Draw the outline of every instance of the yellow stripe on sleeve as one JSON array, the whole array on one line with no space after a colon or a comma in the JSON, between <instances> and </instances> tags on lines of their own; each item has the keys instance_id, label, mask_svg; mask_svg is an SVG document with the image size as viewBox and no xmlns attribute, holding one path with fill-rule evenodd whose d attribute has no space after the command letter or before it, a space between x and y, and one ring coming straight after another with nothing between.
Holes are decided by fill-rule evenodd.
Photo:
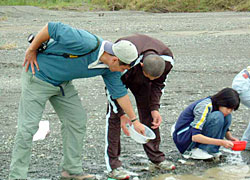
<instances>
[{"instance_id":1,"label":"yellow stripe on sleeve","mask_svg":"<svg viewBox=\"0 0 250 180\"><path fill-rule=\"evenodd\" d=\"M210 107L212 107L212 103L211 103L207 105L202 115L202 117L198 123L196 124L195 128L198 129L199 129L200 126L204 121Z\"/></svg>"}]
</instances>

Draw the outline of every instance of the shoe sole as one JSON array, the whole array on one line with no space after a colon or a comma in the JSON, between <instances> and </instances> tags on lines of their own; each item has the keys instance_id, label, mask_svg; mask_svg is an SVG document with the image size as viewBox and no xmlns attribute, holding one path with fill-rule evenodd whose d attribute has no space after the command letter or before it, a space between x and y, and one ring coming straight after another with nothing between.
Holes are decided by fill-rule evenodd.
<instances>
[{"instance_id":1,"label":"shoe sole","mask_svg":"<svg viewBox=\"0 0 250 180\"><path fill-rule=\"evenodd\" d=\"M182 154L183 158L188 159L202 160L206 160L214 158L214 156L212 156L208 158L192 157L191 155L183 155Z\"/></svg>"},{"instance_id":2,"label":"shoe sole","mask_svg":"<svg viewBox=\"0 0 250 180\"><path fill-rule=\"evenodd\" d=\"M96 180L96 178L80 178L82 179L71 177L72 178L65 177L61 177L60 180Z\"/></svg>"},{"instance_id":3,"label":"shoe sole","mask_svg":"<svg viewBox=\"0 0 250 180\"><path fill-rule=\"evenodd\" d=\"M195 157L191 157L191 159L200 160L208 160L214 158L213 155L212 157L206 158Z\"/></svg>"},{"instance_id":4,"label":"shoe sole","mask_svg":"<svg viewBox=\"0 0 250 180\"><path fill-rule=\"evenodd\" d=\"M191 158L190 155L182 155L182 157L186 159L190 159Z\"/></svg>"},{"instance_id":5,"label":"shoe sole","mask_svg":"<svg viewBox=\"0 0 250 180\"><path fill-rule=\"evenodd\" d=\"M108 177L108 179L106 180L129 180L130 178L130 176L126 176L125 178L118 178Z\"/></svg>"},{"instance_id":6,"label":"shoe sole","mask_svg":"<svg viewBox=\"0 0 250 180\"><path fill-rule=\"evenodd\" d=\"M160 170L171 171L176 169L176 167L174 164L172 165L168 168L164 168L156 166L152 168L149 168L148 171L152 173L153 172L157 170L157 171Z\"/></svg>"},{"instance_id":7,"label":"shoe sole","mask_svg":"<svg viewBox=\"0 0 250 180\"><path fill-rule=\"evenodd\" d=\"M75 177L62 177L59 179L64 180L95 180L96 179L94 175L87 175L84 177L79 178Z\"/></svg>"}]
</instances>

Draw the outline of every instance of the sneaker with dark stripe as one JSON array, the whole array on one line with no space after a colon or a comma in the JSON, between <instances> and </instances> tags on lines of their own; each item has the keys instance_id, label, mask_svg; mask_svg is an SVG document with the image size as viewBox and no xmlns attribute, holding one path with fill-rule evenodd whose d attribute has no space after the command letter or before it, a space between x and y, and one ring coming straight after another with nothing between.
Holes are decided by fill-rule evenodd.
<instances>
[{"instance_id":1,"label":"sneaker with dark stripe","mask_svg":"<svg viewBox=\"0 0 250 180\"><path fill-rule=\"evenodd\" d=\"M190 151L188 151L181 155L186 159L192 158L190 159L204 160L213 158L213 155L211 155L206 151L203 150L199 148L195 148Z\"/></svg>"},{"instance_id":2,"label":"sneaker with dark stripe","mask_svg":"<svg viewBox=\"0 0 250 180\"><path fill-rule=\"evenodd\" d=\"M165 160L164 161L158 164L157 164L150 162L149 165L149 171L152 172L153 172L158 169L159 170L175 170L176 168L175 166L172 162Z\"/></svg>"},{"instance_id":3,"label":"sneaker with dark stripe","mask_svg":"<svg viewBox=\"0 0 250 180\"><path fill-rule=\"evenodd\" d=\"M113 179L122 180L128 179L130 178L130 174L125 170L121 167L114 169L109 173L108 172L108 177Z\"/></svg>"}]
</instances>

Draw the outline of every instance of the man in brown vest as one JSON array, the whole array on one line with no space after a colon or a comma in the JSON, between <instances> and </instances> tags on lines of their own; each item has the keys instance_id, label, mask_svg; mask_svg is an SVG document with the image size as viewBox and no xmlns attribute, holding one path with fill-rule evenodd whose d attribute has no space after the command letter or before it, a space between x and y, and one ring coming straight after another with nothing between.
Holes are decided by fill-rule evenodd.
<instances>
[{"instance_id":1,"label":"man in brown vest","mask_svg":"<svg viewBox=\"0 0 250 180\"><path fill-rule=\"evenodd\" d=\"M158 169L170 170L176 168L173 164L165 159L165 154L158 149L161 141L160 136L159 127L162 121L159 111L160 105L160 100L168 74L172 68L174 63L172 52L165 44L158 40L142 34L138 34L118 39L117 41L126 40L131 42L136 46L139 56L135 62L133 67L122 75L122 80L126 87L130 89L135 98L137 106L140 122L151 128L156 135L156 138L143 145L143 147L150 161L149 170ZM105 153L105 159L108 172L109 170L108 176L115 179L124 179L129 178L129 174L126 170L122 168L122 164L119 159L120 151L120 126L127 136L129 132L125 125L130 122L127 117L116 101L109 97L109 91L107 94L109 100L106 119L107 128L106 139L107 139Z\"/></svg>"}]
</instances>

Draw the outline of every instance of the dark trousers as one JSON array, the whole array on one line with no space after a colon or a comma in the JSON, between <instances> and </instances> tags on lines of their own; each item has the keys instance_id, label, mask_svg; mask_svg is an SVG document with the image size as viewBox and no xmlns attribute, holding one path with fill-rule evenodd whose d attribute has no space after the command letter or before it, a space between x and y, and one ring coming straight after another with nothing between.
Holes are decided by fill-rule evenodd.
<instances>
[{"instance_id":1,"label":"dark trousers","mask_svg":"<svg viewBox=\"0 0 250 180\"><path fill-rule=\"evenodd\" d=\"M106 128L108 129L107 132L106 151L105 155L106 163L108 171L120 167L122 164L120 160L119 161L120 151L120 133L121 135L120 119L116 113L113 111L116 111L116 106L113 105L118 103L117 102L111 103L109 102L108 106L107 117L107 124ZM161 141L160 135L159 128L155 129L152 129L156 135L156 138L143 145L144 150L146 153L150 161L157 164L165 160L165 156L164 153L159 150L159 146ZM151 112L149 106L148 100L148 96L141 96L139 97L135 95L136 103L137 105L140 122L144 124L149 127L151 127L153 119L152 120Z\"/></svg>"}]
</instances>

